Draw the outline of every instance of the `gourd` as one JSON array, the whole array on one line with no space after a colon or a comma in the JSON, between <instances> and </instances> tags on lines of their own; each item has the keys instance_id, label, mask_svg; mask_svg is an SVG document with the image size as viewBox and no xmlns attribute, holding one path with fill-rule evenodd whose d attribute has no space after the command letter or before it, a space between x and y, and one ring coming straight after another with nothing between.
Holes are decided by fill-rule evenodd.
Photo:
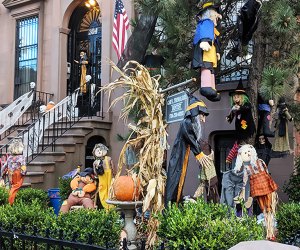
<instances>
[{"instance_id":1,"label":"gourd","mask_svg":"<svg viewBox=\"0 0 300 250\"><path fill-rule=\"evenodd\" d=\"M113 187L116 199L120 201L129 201L138 200L140 191L139 189L140 189L139 181L138 180L136 187L133 178L130 176L119 176L114 182Z\"/></svg>"}]
</instances>

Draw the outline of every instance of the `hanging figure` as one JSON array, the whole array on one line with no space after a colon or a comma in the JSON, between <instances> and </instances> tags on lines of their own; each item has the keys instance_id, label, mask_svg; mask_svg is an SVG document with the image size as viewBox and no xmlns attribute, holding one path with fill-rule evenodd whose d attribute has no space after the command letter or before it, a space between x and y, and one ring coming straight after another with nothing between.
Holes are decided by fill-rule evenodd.
<instances>
[{"instance_id":1,"label":"hanging figure","mask_svg":"<svg viewBox=\"0 0 300 250\"><path fill-rule=\"evenodd\" d=\"M190 96L189 105L185 113L184 121L182 121L173 146L170 158L167 174L166 192L165 199L165 206L167 206L170 201L179 202L181 197L186 174L189 155L190 151L192 151L198 161L202 166L202 173L203 181L206 180L211 188L217 193L217 184L213 188L211 183L216 183L215 179L217 179L215 168L213 162L213 153L210 155L205 155L200 147L200 143L202 135L202 126L201 124L209 114L208 110L204 102L199 100L193 96Z\"/></svg>"},{"instance_id":2,"label":"hanging figure","mask_svg":"<svg viewBox=\"0 0 300 250\"><path fill-rule=\"evenodd\" d=\"M95 161L94 159L93 166L94 172L98 177L98 188L100 201L102 205L105 209L108 209L112 206L109 206L106 202L109 196L109 190L112 182L113 174L113 170L114 168L112 160L108 155L107 157L108 148L104 145L100 143L94 146L93 153L92 151Z\"/></svg>"},{"instance_id":3,"label":"hanging figure","mask_svg":"<svg viewBox=\"0 0 300 250\"><path fill-rule=\"evenodd\" d=\"M275 117L275 140L273 146L272 157L274 158L283 157L289 154L290 154L290 149L288 131L288 121L293 121L293 119L288 110L287 106L285 102L285 98L281 97L278 102Z\"/></svg>"},{"instance_id":4,"label":"hanging figure","mask_svg":"<svg viewBox=\"0 0 300 250\"><path fill-rule=\"evenodd\" d=\"M242 51L242 47L248 45L251 40L253 35L257 28L259 20L259 15L262 4L261 0L248 0L242 7L240 10L240 14L238 15L236 27L237 29L236 36L233 40L234 46L228 53L225 59L236 60L236 57L240 55Z\"/></svg>"},{"instance_id":5,"label":"hanging figure","mask_svg":"<svg viewBox=\"0 0 300 250\"><path fill-rule=\"evenodd\" d=\"M204 96L209 100L214 102L216 101L220 101L221 98L220 93L216 92L215 81L215 77L214 70L217 66L217 61L220 60L220 45L218 39L218 37L220 34L216 28L218 20L223 17L219 14L219 6L215 5L212 1L204 3L197 15L197 25L193 41L194 51L192 63L192 67L195 69L200 69L201 75L201 83L200 94Z\"/></svg>"},{"instance_id":6,"label":"hanging figure","mask_svg":"<svg viewBox=\"0 0 300 250\"><path fill-rule=\"evenodd\" d=\"M9 180L9 186L10 188L8 201L11 206L14 202L15 198L18 191L21 187L23 183L25 175L26 175L26 163L25 156L23 156L24 145L23 145L21 137L13 140L8 149L11 155L10 154L1 170L1 175L3 178L3 175L7 175Z\"/></svg>"},{"instance_id":7,"label":"hanging figure","mask_svg":"<svg viewBox=\"0 0 300 250\"><path fill-rule=\"evenodd\" d=\"M235 117L235 129L239 143L241 145L242 141L246 142L254 135L255 131L255 125L252 113L252 106L249 100L249 98L245 91L243 87L242 80L241 78L237 87L235 91L228 93L231 97L231 112L226 118L229 123L231 123Z\"/></svg>"},{"instance_id":8,"label":"hanging figure","mask_svg":"<svg viewBox=\"0 0 300 250\"><path fill-rule=\"evenodd\" d=\"M258 128L257 130L258 132L266 137L274 137L274 133L275 132L271 131L271 110L274 105L274 101L272 100L265 100L261 94L258 94Z\"/></svg>"},{"instance_id":9,"label":"hanging figure","mask_svg":"<svg viewBox=\"0 0 300 250\"><path fill-rule=\"evenodd\" d=\"M267 234L267 239L273 239L275 236L275 225L274 221L275 217L275 210L277 203L277 196L276 191L278 187L268 172L265 162L257 157L257 154L255 149L252 145L246 144L239 149L235 167L233 172L238 173L243 172L244 176L244 187L249 179L250 185L250 194L252 198L256 197L258 203L261 210L264 214L266 224Z\"/></svg>"},{"instance_id":10,"label":"hanging figure","mask_svg":"<svg viewBox=\"0 0 300 250\"><path fill-rule=\"evenodd\" d=\"M80 53L80 61L74 60L75 63L80 64L80 92L84 94L86 94L87 90L87 83L86 79L87 73L87 66L89 62L88 61L87 57L86 52L82 51Z\"/></svg>"}]
</instances>

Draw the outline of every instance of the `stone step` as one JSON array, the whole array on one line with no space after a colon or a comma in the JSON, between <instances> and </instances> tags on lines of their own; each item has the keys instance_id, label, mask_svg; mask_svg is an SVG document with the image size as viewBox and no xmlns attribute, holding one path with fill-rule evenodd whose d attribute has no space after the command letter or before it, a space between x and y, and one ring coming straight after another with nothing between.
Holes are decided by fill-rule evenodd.
<instances>
[{"instance_id":1,"label":"stone step","mask_svg":"<svg viewBox=\"0 0 300 250\"><path fill-rule=\"evenodd\" d=\"M30 172L42 172L53 173L55 170L55 162L53 161L44 161L46 162L38 161L33 161L27 165L27 170Z\"/></svg>"},{"instance_id":2,"label":"stone step","mask_svg":"<svg viewBox=\"0 0 300 250\"><path fill-rule=\"evenodd\" d=\"M64 152L60 152L54 151L56 152L43 152L39 154L33 154L34 160L34 161L39 162L64 162L66 157L66 153Z\"/></svg>"},{"instance_id":3,"label":"stone step","mask_svg":"<svg viewBox=\"0 0 300 250\"><path fill-rule=\"evenodd\" d=\"M28 171L25 176L24 181L25 183L29 183L33 184L38 183L43 183L44 181L44 172L34 172Z\"/></svg>"},{"instance_id":4,"label":"stone step","mask_svg":"<svg viewBox=\"0 0 300 250\"><path fill-rule=\"evenodd\" d=\"M58 152L73 153L75 152L76 148L76 143L59 142L55 142L55 146L54 150ZM46 148L44 152L52 152L52 147L50 144L50 146Z\"/></svg>"}]
</instances>

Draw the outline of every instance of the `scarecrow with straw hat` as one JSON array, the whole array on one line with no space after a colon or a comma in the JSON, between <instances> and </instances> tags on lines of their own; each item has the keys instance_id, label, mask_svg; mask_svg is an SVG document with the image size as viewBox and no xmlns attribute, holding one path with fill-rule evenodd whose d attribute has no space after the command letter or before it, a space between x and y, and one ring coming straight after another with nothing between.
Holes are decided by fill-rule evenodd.
<instances>
[{"instance_id":1,"label":"scarecrow with straw hat","mask_svg":"<svg viewBox=\"0 0 300 250\"><path fill-rule=\"evenodd\" d=\"M211 1L207 1L200 8L200 10L196 17L197 17L197 25L195 33L193 42L194 50L192 64L193 69L200 69L201 77L201 83L200 94L204 96L209 100L214 102L220 100L220 94L216 92L215 85L215 79L214 70L217 66L217 61L220 60L220 45L218 39L218 37L220 34L216 28L218 20L223 17L219 14L219 6L215 4Z\"/></svg>"},{"instance_id":2,"label":"scarecrow with straw hat","mask_svg":"<svg viewBox=\"0 0 300 250\"><path fill-rule=\"evenodd\" d=\"M209 155L205 155L200 147L200 143L202 135L202 127L201 122L205 122L205 119L209 114L208 110L204 102L191 95L189 102L189 105L186 110L184 120L181 122L179 130L177 134L171 154L168 168L165 200L165 204L167 207L168 202L173 201L180 202L182 191L186 175L188 160L190 151L192 151L196 158L202 166L202 175L205 180L209 181L216 177L216 173L213 161L213 152Z\"/></svg>"}]
</instances>

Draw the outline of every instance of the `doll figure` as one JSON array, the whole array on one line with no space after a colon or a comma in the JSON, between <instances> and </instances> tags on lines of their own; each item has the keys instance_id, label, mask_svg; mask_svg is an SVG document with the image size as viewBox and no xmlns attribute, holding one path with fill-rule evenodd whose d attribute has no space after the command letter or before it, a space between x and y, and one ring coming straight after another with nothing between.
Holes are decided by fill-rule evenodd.
<instances>
[{"instance_id":1,"label":"doll figure","mask_svg":"<svg viewBox=\"0 0 300 250\"><path fill-rule=\"evenodd\" d=\"M221 97L219 93L217 93L215 86L215 79L214 70L217 66L217 61L220 60L220 46L218 40L219 33L216 28L218 19L221 19L222 17L218 12L220 7L216 5L213 2L209 1L202 6L197 16L197 25L196 30L193 41L194 51L192 65L193 69L200 69L201 77L201 83L200 94L204 96L209 100L214 102L219 101Z\"/></svg>"},{"instance_id":2,"label":"doll figure","mask_svg":"<svg viewBox=\"0 0 300 250\"><path fill-rule=\"evenodd\" d=\"M109 209L110 207L106 202L109 196L109 190L111 185L113 174L113 170L114 168L112 160L108 155L107 157L108 148L104 145L100 143L94 146L93 153L94 159L93 166L94 172L98 177L99 185L98 183L98 188L100 201L102 205L105 209Z\"/></svg>"},{"instance_id":3,"label":"doll figure","mask_svg":"<svg viewBox=\"0 0 300 250\"><path fill-rule=\"evenodd\" d=\"M181 199L184 182L188 165L188 158L191 150L202 167L201 174L201 181L207 181L209 184L209 188L214 191L210 192L217 194L217 178L213 160L213 152L209 155L205 155L200 145L202 134L202 123L204 123L206 118L209 114L208 110L204 102L191 95L189 102L189 105L186 110L184 119L181 123L173 146L169 162L167 177L165 201L165 206L167 206L170 201L177 202Z\"/></svg>"},{"instance_id":4,"label":"doll figure","mask_svg":"<svg viewBox=\"0 0 300 250\"><path fill-rule=\"evenodd\" d=\"M271 157L272 149L272 145L269 141L267 137L263 134L259 134L257 137L256 142L254 146L256 150L258 158L263 160L266 164L268 167Z\"/></svg>"},{"instance_id":5,"label":"doll figure","mask_svg":"<svg viewBox=\"0 0 300 250\"><path fill-rule=\"evenodd\" d=\"M268 172L265 162L257 157L257 154L255 149L252 145L246 144L239 149L235 166L234 171L236 173L243 172L244 187L249 179L250 185L250 194L252 198L256 197L260 208L264 215L266 221L267 229L267 238L272 239L274 236L274 216L276 204L276 191L278 187Z\"/></svg>"},{"instance_id":6,"label":"doll figure","mask_svg":"<svg viewBox=\"0 0 300 250\"><path fill-rule=\"evenodd\" d=\"M75 63L80 64L81 73L80 82L80 92L84 94L87 92L86 80L87 72L87 67L88 61L87 57L86 52L82 51L80 53L80 61L74 60Z\"/></svg>"},{"instance_id":7,"label":"doll figure","mask_svg":"<svg viewBox=\"0 0 300 250\"><path fill-rule=\"evenodd\" d=\"M288 110L287 106L285 102L285 98L281 97L278 102L275 117L275 139L273 148L272 157L281 157L290 154L290 149L288 131L288 121L293 121L293 119L290 114Z\"/></svg>"},{"instance_id":8,"label":"doll figure","mask_svg":"<svg viewBox=\"0 0 300 250\"><path fill-rule=\"evenodd\" d=\"M10 190L9 192L9 196L8 201L11 206L14 202L15 198L18 191L22 185L26 174L26 163L25 156L23 156L24 145L23 144L21 138L18 138L13 140L8 149L11 155L10 154L1 170L1 174L2 176L7 175L8 177Z\"/></svg>"},{"instance_id":9,"label":"doll figure","mask_svg":"<svg viewBox=\"0 0 300 250\"><path fill-rule=\"evenodd\" d=\"M246 141L250 138L252 137L255 132L255 125L252 114L252 106L249 100L249 98L244 89L242 83L241 79L235 91L229 93L231 97L231 112L226 118L229 123L231 123L235 116L235 128L237 136L237 138L240 142L242 141Z\"/></svg>"},{"instance_id":10,"label":"doll figure","mask_svg":"<svg viewBox=\"0 0 300 250\"><path fill-rule=\"evenodd\" d=\"M72 191L67 200L64 201L61 207L60 211L61 213L65 213L69 211L72 206L79 205L83 205L85 209L86 208L92 209L95 208L94 203L91 197L91 193L95 191L96 189L96 182L95 184L93 169L91 168L87 168L82 172L81 172L73 178L70 184Z\"/></svg>"},{"instance_id":11,"label":"doll figure","mask_svg":"<svg viewBox=\"0 0 300 250\"><path fill-rule=\"evenodd\" d=\"M270 113L272 108L274 105L274 101L272 100L266 100L260 95L262 94L258 94L258 132L266 137L274 137L274 132L270 130L271 126L271 117Z\"/></svg>"}]
</instances>

